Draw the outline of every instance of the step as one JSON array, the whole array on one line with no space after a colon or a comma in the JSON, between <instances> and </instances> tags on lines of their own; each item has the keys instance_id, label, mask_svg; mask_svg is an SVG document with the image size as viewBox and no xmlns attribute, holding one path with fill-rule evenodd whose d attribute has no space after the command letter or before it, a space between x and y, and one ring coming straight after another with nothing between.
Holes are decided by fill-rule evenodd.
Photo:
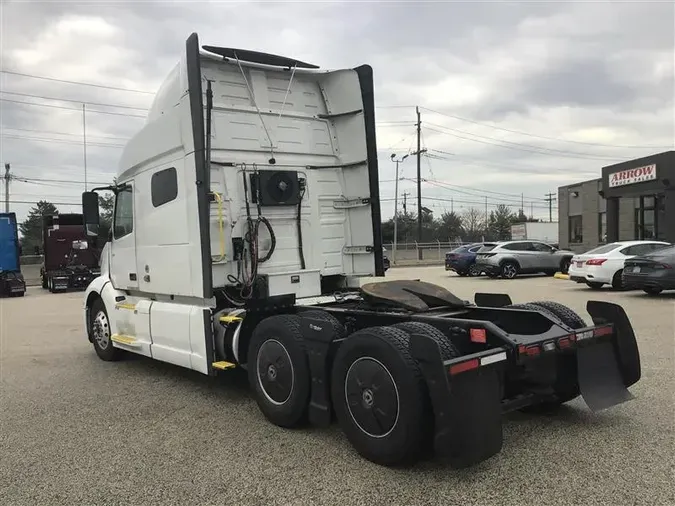
<instances>
[{"instance_id":1,"label":"step","mask_svg":"<svg viewBox=\"0 0 675 506\"><path fill-rule=\"evenodd\" d=\"M236 364L230 362L224 361L220 361L212 363L212 367L215 369L223 370L235 368Z\"/></svg>"},{"instance_id":2,"label":"step","mask_svg":"<svg viewBox=\"0 0 675 506\"><path fill-rule=\"evenodd\" d=\"M136 338L132 336L125 335L119 334L114 334L110 337L113 342L127 346L136 347L140 347L141 343L137 342Z\"/></svg>"}]
</instances>

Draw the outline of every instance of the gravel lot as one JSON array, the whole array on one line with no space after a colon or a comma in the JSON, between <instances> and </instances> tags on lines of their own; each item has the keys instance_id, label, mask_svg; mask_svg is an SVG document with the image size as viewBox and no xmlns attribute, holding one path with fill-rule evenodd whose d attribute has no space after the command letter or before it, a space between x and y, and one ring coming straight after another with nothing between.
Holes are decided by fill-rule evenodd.
<instances>
[{"instance_id":1,"label":"gravel lot","mask_svg":"<svg viewBox=\"0 0 675 506\"><path fill-rule=\"evenodd\" d=\"M282 430L266 422L249 395L245 376L235 370L215 379L138 357L118 363L100 362L85 337L81 322L81 293L53 295L32 287L23 299L0 299L0 504L9 506L61 504L137 504L141 505L198 504L313 504L462 504L675 505L674 362L675 295L649 299L640 292L593 292L570 282L538 277L510 281L458 278L437 267L391 269L387 277L421 279L444 284L463 298L472 298L475 291L509 292L516 302L547 299L566 303L587 318L584 305L590 297L619 302L626 308L638 335L643 367L643 379L631 389L637 399L594 416L578 398L554 418L514 413L505 419L505 446L500 454L472 469L457 471L430 460L410 469L386 469L360 459L337 428Z\"/></svg>"}]
</instances>

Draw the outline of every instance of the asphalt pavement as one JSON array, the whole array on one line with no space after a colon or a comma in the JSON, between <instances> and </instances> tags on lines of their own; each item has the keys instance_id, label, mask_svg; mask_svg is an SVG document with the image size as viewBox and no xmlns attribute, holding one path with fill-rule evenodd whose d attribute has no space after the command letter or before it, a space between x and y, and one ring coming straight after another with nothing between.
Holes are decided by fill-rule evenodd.
<instances>
[{"instance_id":1,"label":"asphalt pavement","mask_svg":"<svg viewBox=\"0 0 675 506\"><path fill-rule=\"evenodd\" d=\"M584 303L592 297L622 303L636 329L642 358L642 380L631 389L636 399L594 415L580 398L570 403L556 416L512 414L504 418L504 446L501 453L476 467L458 471L431 459L408 469L390 469L367 462L354 451L336 425L328 429L283 430L266 422L249 393L245 375L234 369L215 379L145 358L132 358L116 363L100 362L84 334L81 311L82 293L54 294L31 287L24 298L0 299L0 505L210 505L422 505L675 505L675 336L675 294L651 298L639 292L592 291L571 282L544 277L504 280L458 278L438 266L389 270L386 277L419 279L444 284L462 298L471 299L477 290L510 293L515 302L554 300L567 304L589 320Z\"/></svg>"}]
</instances>

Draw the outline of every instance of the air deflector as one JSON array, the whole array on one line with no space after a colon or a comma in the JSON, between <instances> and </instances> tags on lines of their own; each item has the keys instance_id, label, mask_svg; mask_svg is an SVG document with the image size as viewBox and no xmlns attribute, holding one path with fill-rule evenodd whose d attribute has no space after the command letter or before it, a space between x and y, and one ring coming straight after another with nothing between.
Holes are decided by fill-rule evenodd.
<instances>
[{"instance_id":1,"label":"air deflector","mask_svg":"<svg viewBox=\"0 0 675 506\"><path fill-rule=\"evenodd\" d=\"M224 57L228 59L239 60L248 62L273 66L292 68L293 67L309 69L318 69L319 66L294 59L272 54L242 49L232 48L228 48L205 45L201 47L207 51Z\"/></svg>"}]
</instances>

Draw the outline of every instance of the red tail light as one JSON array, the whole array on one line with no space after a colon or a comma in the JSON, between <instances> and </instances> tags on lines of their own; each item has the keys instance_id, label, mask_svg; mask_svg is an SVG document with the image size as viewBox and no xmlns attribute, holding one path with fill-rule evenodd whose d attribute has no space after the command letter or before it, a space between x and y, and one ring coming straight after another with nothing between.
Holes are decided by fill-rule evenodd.
<instances>
[{"instance_id":1,"label":"red tail light","mask_svg":"<svg viewBox=\"0 0 675 506\"><path fill-rule=\"evenodd\" d=\"M672 269L672 266L668 264L662 264L658 263L651 266L655 269Z\"/></svg>"},{"instance_id":2,"label":"red tail light","mask_svg":"<svg viewBox=\"0 0 675 506\"><path fill-rule=\"evenodd\" d=\"M558 343L560 349L565 349L570 347L571 346L571 342L569 338L566 337L559 340Z\"/></svg>"},{"instance_id":3,"label":"red tail light","mask_svg":"<svg viewBox=\"0 0 675 506\"><path fill-rule=\"evenodd\" d=\"M598 266L603 264L608 259L603 258L599 258L597 259L591 259L586 261L586 265L594 265Z\"/></svg>"},{"instance_id":4,"label":"red tail light","mask_svg":"<svg viewBox=\"0 0 675 506\"><path fill-rule=\"evenodd\" d=\"M473 359L468 361L457 364L452 365L449 370L450 374L453 375L457 374L477 368L481 365L479 359Z\"/></svg>"},{"instance_id":5,"label":"red tail light","mask_svg":"<svg viewBox=\"0 0 675 506\"><path fill-rule=\"evenodd\" d=\"M613 330L613 326L604 326L594 329L593 334L596 337L608 335L612 334Z\"/></svg>"},{"instance_id":6,"label":"red tail light","mask_svg":"<svg viewBox=\"0 0 675 506\"><path fill-rule=\"evenodd\" d=\"M540 354L540 349L539 345L533 345L529 346L519 345L518 350L520 355L525 354L529 356L535 356Z\"/></svg>"}]
</instances>

